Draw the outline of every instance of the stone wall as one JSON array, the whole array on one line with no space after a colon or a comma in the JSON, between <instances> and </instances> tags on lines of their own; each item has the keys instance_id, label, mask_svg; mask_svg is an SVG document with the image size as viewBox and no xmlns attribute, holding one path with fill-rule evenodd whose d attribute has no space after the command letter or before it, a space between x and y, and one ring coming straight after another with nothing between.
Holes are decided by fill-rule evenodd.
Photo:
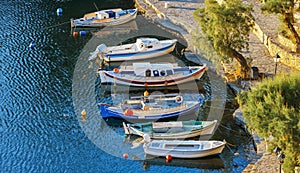
<instances>
[{"instance_id":1,"label":"stone wall","mask_svg":"<svg viewBox=\"0 0 300 173\"><path fill-rule=\"evenodd\" d=\"M281 45L272 38L266 35L256 23L253 29L253 33L262 41L267 48L271 56L275 56L277 52L280 57L280 62L284 64L297 69L300 70L300 55L297 54L291 50L286 49L285 47ZM290 43L292 48L293 46L290 40L282 40L283 44L288 46ZM278 36L278 40L280 39Z\"/></svg>"},{"instance_id":2,"label":"stone wall","mask_svg":"<svg viewBox=\"0 0 300 173\"><path fill-rule=\"evenodd\" d=\"M294 68L300 70L300 55L295 53L295 46L292 45L291 41L283 40L282 38L283 45L287 46L291 46L292 49L291 50L287 49L283 46L279 44L279 39L281 39L279 35L278 38L272 38L265 34L257 23L254 20L254 27L252 31L259 39L261 41L262 41L267 48L271 56L275 56L278 52L278 54L281 58L280 59L280 63L282 63L286 65ZM223 3L224 0L218 0L216 1L220 4Z\"/></svg>"},{"instance_id":3,"label":"stone wall","mask_svg":"<svg viewBox=\"0 0 300 173\"><path fill-rule=\"evenodd\" d=\"M296 52L296 48L297 48L296 44L291 40L287 38L281 34L278 34L278 40L281 45L283 45L289 49L294 52Z\"/></svg>"}]
</instances>

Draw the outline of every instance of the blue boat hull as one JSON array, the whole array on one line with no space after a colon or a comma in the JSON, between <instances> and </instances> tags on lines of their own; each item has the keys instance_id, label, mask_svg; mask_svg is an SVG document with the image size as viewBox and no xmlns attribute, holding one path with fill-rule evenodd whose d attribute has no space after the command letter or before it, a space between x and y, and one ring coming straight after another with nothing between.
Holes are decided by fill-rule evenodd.
<instances>
[{"instance_id":1,"label":"blue boat hull","mask_svg":"<svg viewBox=\"0 0 300 173\"><path fill-rule=\"evenodd\" d=\"M144 116L142 117L134 115L132 116L126 116L122 113L124 112L116 111L111 111L113 110L109 109L109 106L105 105L101 105L100 108L101 114L103 119L112 118L124 119L129 121L132 120L143 120L152 121L160 119L164 119L177 117L181 116L180 117L188 115L194 115L199 112L200 103L198 103L186 109L182 110L183 109L176 111L172 112L163 114Z\"/></svg>"}]
</instances>

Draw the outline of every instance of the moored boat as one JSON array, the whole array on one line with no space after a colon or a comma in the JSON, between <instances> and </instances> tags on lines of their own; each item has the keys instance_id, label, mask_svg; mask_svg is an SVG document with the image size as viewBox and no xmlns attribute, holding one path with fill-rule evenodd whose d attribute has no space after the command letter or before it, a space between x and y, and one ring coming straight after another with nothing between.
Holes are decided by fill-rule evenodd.
<instances>
[{"instance_id":1,"label":"moored boat","mask_svg":"<svg viewBox=\"0 0 300 173\"><path fill-rule=\"evenodd\" d=\"M133 99L125 100L120 104L116 106L110 106L105 104L101 104L100 107L102 118L106 119L107 118L119 118L124 119L130 121L135 120L154 121L159 119L176 117L179 116L181 117L187 115L196 115L202 102L203 102L202 98L199 98L198 101L184 101L182 96L178 95L170 98L156 98L152 96L146 97L141 98L143 99Z\"/></svg>"},{"instance_id":2,"label":"moored boat","mask_svg":"<svg viewBox=\"0 0 300 173\"><path fill-rule=\"evenodd\" d=\"M190 138L202 135L208 135L212 134L217 124L217 120L211 121L201 121L189 120L191 121L187 121L165 122L153 122L145 123L127 124L123 121L123 126L125 133L143 136L147 134L153 139L181 139Z\"/></svg>"},{"instance_id":3,"label":"moored boat","mask_svg":"<svg viewBox=\"0 0 300 173\"><path fill-rule=\"evenodd\" d=\"M71 19L71 27L98 27L111 26L123 24L135 19L137 14L137 9L130 9L124 10L120 8L116 9L112 9L102 10L90 13L84 15L84 17L77 19Z\"/></svg>"},{"instance_id":4,"label":"moored boat","mask_svg":"<svg viewBox=\"0 0 300 173\"><path fill-rule=\"evenodd\" d=\"M164 156L171 155L172 157L179 158L199 158L213 155L220 154L224 148L226 143L225 141L216 141L214 140L210 141L206 141L184 140L152 140L152 141L144 143L143 148L145 153L150 155L159 156Z\"/></svg>"},{"instance_id":5,"label":"moored boat","mask_svg":"<svg viewBox=\"0 0 300 173\"><path fill-rule=\"evenodd\" d=\"M102 84L115 84L131 86L142 87L152 87L169 86L181 84L188 82L194 81L201 78L204 73L207 69L207 67L204 63L202 66L198 66L180 67L176 64L166 63L152 63L147 62L143 63L135 63L131 66L126 66L119 68L121 69L116 68L112 70L99 69L99 74Z\"/></svg>"},{"instance_id":6,"label":"moored boat","mask_svg":"<svg viewBox=\"0 0 300 173\"><path fill-rule=\"evenodd\" d=\"M94 56L91 57L90 60L96 58L98 55L102 60L103 58L106 62L127 61L146 59L161 56L169 53L173 51L176 45L177 40L176 39L168 40L159 40L155 38L137 38L135 43L121 45L119 46L112 46L108 47L104 44L99 45L96 49L93 54Z\"/></svg>"}]
</instances>

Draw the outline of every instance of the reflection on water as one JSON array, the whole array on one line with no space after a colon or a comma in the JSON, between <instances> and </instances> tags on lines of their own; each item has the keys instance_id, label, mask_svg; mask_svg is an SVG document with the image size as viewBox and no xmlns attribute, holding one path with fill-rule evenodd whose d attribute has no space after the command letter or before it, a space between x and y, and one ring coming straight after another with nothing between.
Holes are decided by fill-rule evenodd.
<instances>
[{"instance_id":1,"label":"reflection on water","mask_svg":"<svg viewBox=\"0 0 300 173\"><path fill-rule=\"evenodd\" d=\"M158 157L154 158L150 156L152 158L148 159L147 160L148 155L146 155L146 159L142 162L143 169L147 170L148 169L153 165L164 166L184 167L189 168L206 169L217 170L221 170L224 168L224 164L222 159L218 156L211 156L203 158L195 159L187 159L173 158L172 161L168 162L165 161L167 160L163 157Z\"/></svg>"}]
</instances>

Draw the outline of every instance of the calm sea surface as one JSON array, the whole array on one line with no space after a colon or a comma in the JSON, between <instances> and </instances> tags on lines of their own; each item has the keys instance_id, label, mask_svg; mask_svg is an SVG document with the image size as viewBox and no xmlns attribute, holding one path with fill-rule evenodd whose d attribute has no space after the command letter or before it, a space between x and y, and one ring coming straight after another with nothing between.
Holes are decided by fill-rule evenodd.
<instances>
[{"instance_id":1,"label":"calm sea surface","mask_svg":"<svg viewBox=\"0 0 300 173\"><path fill-rule=\"evenodd\" d=\"M90 52L100 43L111 45L120 44L134 41L137 36L151 36L159 38L177 38L180 43L170 59L174 62L179 62L188 65L193 64L178 54L186 43L178 35L170 33L151 23L139 15L136 21L124 26L99 30L87 30L87 36L74 38L71 34L69 19L81 17L84 13L95 11L95 4L100 9L120 7L124 8L133 8L133 2L129 0L114 0L92 1L72 0L68 1L32 0L1 0L0 5L0 102L0 172L200 172L241 172L255 154L249 150L251 143L249 139L233 122L231 116L233 109L233 95L228 91L221 92L221 98L225 99L226 105L221 124L212 139L226 140L229 144L220 156L188 160L175 159L170 163L165 163L164 159L160 158L144 161L144 156L140 146L133 150L137 155L129 155L130 159L124 160L122 156L124 152L132 153L127 150L135 139L128 139L123 136L123 132L119 122L112 121L108 122L102 121L98 124L88 125L95 118L88 118L85 125L81 120L77 110L82 110L82 105L92 104L97 110L97 102L114 103L129 95L138 95L143 93L126 88L110 88L106 86L101 86L94 70L96 63L87 61ZM220 83L212 81L213 76L206 74L200 84L199 93L203 94L206 101L199 114L200 117L207 117L209 113L222 108L214 106L212 100L220 98L213 95L215 91L220 90ZM105 133L105 138L96 134L97 130L105 129L103 124L115 133L123 142L121 143L113 137L111 133ZM63 9L63 15L58 17L55 10L59 7ZM185 93L186 97L192 99L200 95ZM85 99L86 93L91 94L94 98L90 100ZM91 117L100 118L100 113L95 111ZM89 132L91 126L97 126L93 132ZM121 64L110 64L110 69ZM29 48L30 42L35 45L33 49ZM91 88L84 88L88 84L92 84ZM82 77L82 73L87 75L86 80ZM169 91L164 90L156 92L164 93ZM94 67L89 69L86 64ZM82 92L79 96L73 94ZM234 152L240 154L234 156Z\"/></svg>"}]
</instances>

